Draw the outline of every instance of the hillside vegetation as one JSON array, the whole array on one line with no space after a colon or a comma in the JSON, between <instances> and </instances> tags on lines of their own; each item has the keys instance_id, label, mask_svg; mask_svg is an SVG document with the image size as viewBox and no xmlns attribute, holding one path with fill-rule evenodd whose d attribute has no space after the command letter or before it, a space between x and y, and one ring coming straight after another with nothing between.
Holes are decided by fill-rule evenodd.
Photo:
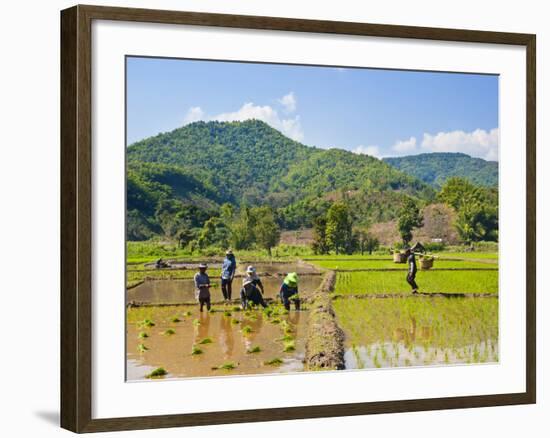
<instances>
[{"instance_id":1,"label":"hillside vegetation","mask_svg":"<svg viewBox=\"0 0 550 438\"><path fill-rule=\"evenodd\" d=\"M493 161L488 161L478 158L474 158L462 153L429 153L423 154L400 157L383 158L385 162L407 174L421 180L426 183L431 185L436 188L440 188L450 177L461 177L477 185L488 187L494 187L498 186L498 163Z\"/></svg>"}]
</instances>

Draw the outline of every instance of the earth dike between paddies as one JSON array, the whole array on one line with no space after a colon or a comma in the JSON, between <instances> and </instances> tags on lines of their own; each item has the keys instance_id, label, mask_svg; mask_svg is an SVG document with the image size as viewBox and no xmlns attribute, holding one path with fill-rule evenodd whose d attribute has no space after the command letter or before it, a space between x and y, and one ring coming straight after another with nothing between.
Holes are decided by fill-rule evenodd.
<instances>
[{"instance_id":1,"label":"earth dike between paddies","mask_svg":"<svg viewBox=\"0 0 550 438\"><path fill-rule=\"evenodd\" d=\"M311 302L309 306L310 312L306 345L305 364L305 369L310 371L329 370L341 370L345 368L344 353L345 353L344 340L345 338L343 330L338 326L332 304L330 294L334 287L336 279L336 274L332 271L328 271L323 280L322 284L311 298Z\"/></svg>"}]
</instances>

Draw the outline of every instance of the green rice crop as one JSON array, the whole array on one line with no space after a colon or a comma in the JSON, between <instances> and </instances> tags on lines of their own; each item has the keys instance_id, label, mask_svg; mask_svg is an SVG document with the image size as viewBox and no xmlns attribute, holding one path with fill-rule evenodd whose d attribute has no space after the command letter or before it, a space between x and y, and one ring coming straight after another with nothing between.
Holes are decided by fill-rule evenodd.
<instances>
[{"instance_id":1,"label":"green rice crop","mask_svg":"<svg viewBox=\"0 0 550 438\"><path fill-rule=\"evenodd\" d=\"M274 366L281 365L283 362L283 360L279 358L274 358L270 360L264 362L264 365Z\"/></svg>"},{"instance_id":2,"label":"green rice crop","mask_svg":"<svg viewBox=\"0 0 550 438\"><path fill-rule=\"evenodd\" d=\"M182 321L176 316L174 316L171 320L172 323L177 323Z\"/></svg>"},{"instance_id":3,"label":"green rice crop","mask_svg":"<svg viewBox=\"0 0 550 438\"><path fill-rule=\"evenodd\" d=\"M346 342L353 350L355 356L370 361L371 366L394 366L399 363L416 365L421 364L459 362L475 363L493 361L498 361L498 297L473 299L467 298L448 299L444 298L423 299L407 298L360 300L338 299L333 303L339 324L345 332Z\"/></svg>"},{"instance_id":4,"label":"green rice crop","mask_svg":"<svg viewBox=\"0 0 550 438\"><path fill-rule=\"evenodd\" d=\"M416 278L420 292L473 293L498 293L498 271L419 271ZM406 271L396 272L371 271L371 272L338 272L334 293L343 295L352 294L401 293L410 292L411 288L406 281Z\"/></svg>"},{"instance_id":5,"label":"green rice crop","mask_svg":"<svg viewBox=\"0 0 550 438\"><path fill-rule=\"evenodd\" d=\"M248 349L247 348L247 353L257 353L261 352L261 347L259 346L255 346Z\"/></svg>"},{"instance_id":6,"label":"green rice crop","mask_svg":"<svg viewBox=\"0 0 550 438\"><path fill-rule=\"evenodd\" d=\"M170 329L167 329L161 333L162 335L169 336L174 335L176 333L174 329L168 328Z\"/></svg>"},{"instance_id":7,"label":"green rice crop","mask_svg":"<svg viewBox=\"0 0 550 438\"><path fill-rule=\"evenodd\" d=\"M148 348L143 344L138 344L137 349L140 352L144 352L148 350Z\"/></svg>"},{"instance_id":8,"label":"green rice crop","mask_svg":"<svg viewBox=\"0 0 550 438\"><path fill-rule=\"evenodd\" d=\"M242 327L241 332L244 334L248 334L252 332L253 331L251 326L247 325Z\"/></svg>"},{"instance_id":9,"label":"green rice crop","mask_svg":"<svg viewBox=\"0 0 550 438\"><path fill-rule=\"evenodd\" d=\"M198 343L202 345L209 344L213 343L213 340L211 338L207 337L205 338L204 338L199 342Z\"/></svg>"},{"instance_id":10,"label":"green rice crop","mask_svg":"<svg viewBox=\"0 0 550 438\"><path fill-rule=\"evenodd\" d=\"M146 378L156 378L164 376L168 373L167 372L164 368L160 367L155 369L148 374L147 373Z\"/></svg>"},{"instance_id":11,"label":"green rice crop","mask_svg":"<svg viewBox=\"0 0 550 438\"><path fill-rule=\"evenodd\" d=\"M138 338L140 339L144 339L149 337L149 335L145 332L141 332L138 334Z\"/></svg>"},{"instance_id":12,"label":"green rice crop","mask_svg":"<svg viewBox=\"0 0 550 438\"><path fill-rule=\"evenodd\" d=\"M295 342L294 340L290 341L285 341L283 345L283 351L286 352L290 352L295 351L296 347Z\"/></svg>"},{"instance_id":13,"label":"green rice crop","mask_svg":"<svg viewBox=\"0 0 550 438\"><path fill-rule=\"evenodd\" d=\"M229 371L235 369L237 365L233 362L226 362L216 367L212 367L212 370L224 370Z\"/></svg>"},{"instance_id":14,"label":"green rice crop","mask_svg":"<svg viewBox=\"0 0 550 438\"><path fill-rule=\"evenodd\" d=\"M203 350L197 346L195 345L192 346L191 355L199 355L203 353Z\"/></svg>"}]
</instances>

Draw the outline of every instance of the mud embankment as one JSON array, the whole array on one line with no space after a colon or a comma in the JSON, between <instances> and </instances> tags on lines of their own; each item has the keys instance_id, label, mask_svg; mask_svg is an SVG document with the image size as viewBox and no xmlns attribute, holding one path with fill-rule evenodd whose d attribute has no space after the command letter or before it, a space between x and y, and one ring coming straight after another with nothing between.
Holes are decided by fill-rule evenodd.
<instances>
[{"instance_id":1,"label":"mud embankment","mask_svg":"<svg viewBox=\"0 0 550 438\"><path fill-rule=\"evenodd\" d=\"M338 326L331 301L330 293L334 288L336 277L335 272L329 271L326 275L321 285L312 298L310 308L310 312L306 345L305 362L305 369L310 371L323 370L340 370L345 368L344 354L345 350L344 345L344 331Z\"/></svg>"}]
</instances>

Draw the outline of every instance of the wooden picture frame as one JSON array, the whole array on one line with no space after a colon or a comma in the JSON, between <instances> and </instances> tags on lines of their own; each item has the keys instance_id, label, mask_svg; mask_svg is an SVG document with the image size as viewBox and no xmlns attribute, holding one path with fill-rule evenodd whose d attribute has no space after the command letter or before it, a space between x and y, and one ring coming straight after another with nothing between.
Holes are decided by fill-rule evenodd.
<instances>
[{"instance_id":1,"label":"wooden picture frame","mask_svg":"<svg viewBox=\"0 0 550 438\"><path fill-rule=\"evenodd\" d=\"M536 249L535 245L536 191L536 158L535 154L536 122L536 80L535 75L536 35L526 34L341 22L266 17L89 6L76 6L61 12L61 426L75 432L89 432L282 420L479 407L536 403ZM527 87L525 91L526 107L527 182L526 289L526 391L521 393L375 402L188 414L99 419L92 419L92 287L92 211L92 171L91 138L92 127L91 52L91 27L93 20L106 20L302 32L497 44L525 46L526 50L526 68Z\"/></svg>"}]
</instances>

